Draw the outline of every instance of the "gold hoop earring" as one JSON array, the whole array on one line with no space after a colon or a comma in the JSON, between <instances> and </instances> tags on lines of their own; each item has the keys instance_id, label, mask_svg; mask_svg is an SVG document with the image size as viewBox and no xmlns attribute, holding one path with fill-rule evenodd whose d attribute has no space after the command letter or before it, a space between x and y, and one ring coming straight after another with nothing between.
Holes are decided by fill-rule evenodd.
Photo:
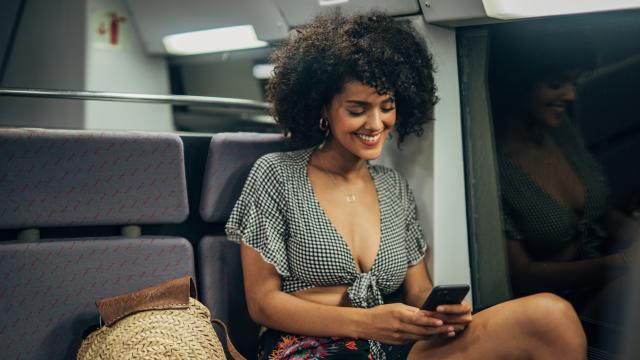
<instances>
[{"instance_id":1,"label":"gold hoop earring","mask_svg":"<svg viewBox=\"0 0 640 360\"><path fill-rule=\"evenodd\" d=\"M320 130L325 131L329 128L329 124L327 119L323 117L321 117L319 122L319 126Z\"/></svg>"}]
</instances>

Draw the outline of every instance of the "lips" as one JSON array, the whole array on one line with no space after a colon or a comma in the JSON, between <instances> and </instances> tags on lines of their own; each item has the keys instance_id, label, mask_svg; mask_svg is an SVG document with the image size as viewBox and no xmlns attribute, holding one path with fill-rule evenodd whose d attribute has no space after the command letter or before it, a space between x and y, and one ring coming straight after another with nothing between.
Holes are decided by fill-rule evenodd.
<instances>
[{"instance_id":1,"label":"lips","mask_svg":"<svg viewBox=\"0 0 640 360\"><path fill-rule=\"evenodd\" d=\"M366 134L356 133L355 136L364 144L368 146L374 146L378 144L381 138L382 133L372 134Z\"/></svg>"},{"instance_id":2,"label":"lips","mask_svg":"<svg viewBox=\"0 0 640 360\"><path fill-rule=\"evenodd\" d=\"M551 103L547 106L549 107L555 110L555 111L562 112L566 111L568 105L566 103L562 102L554 102L556 103Z\"/></svg>"}]
</instances>

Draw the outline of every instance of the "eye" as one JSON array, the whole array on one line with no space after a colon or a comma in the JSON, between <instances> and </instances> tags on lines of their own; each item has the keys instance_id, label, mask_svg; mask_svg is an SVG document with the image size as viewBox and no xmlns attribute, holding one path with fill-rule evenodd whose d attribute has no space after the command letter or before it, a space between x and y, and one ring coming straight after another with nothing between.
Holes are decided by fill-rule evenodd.
<instances>
[{"instance_id":1,"label":"eye","mask_svg":"<svg viewBox=\"0 0 640 360\"><path fill-rule=\"evenodd\" d=\"M394 111L396 109L395 106L386 106L388 107L383 107L381 108L382 112L387 113Z\"/></svg>"},{"instance_id":2,"label":"eye","mask_svg":"<svg viewBox=\"0 0 640 360\"><path fill-rule=\"evenodd\" d=\"M347 109L348 113L353 116L359 116L364 114L365 112L365 110L363 109Z\"/></svg>"}]
</instances>

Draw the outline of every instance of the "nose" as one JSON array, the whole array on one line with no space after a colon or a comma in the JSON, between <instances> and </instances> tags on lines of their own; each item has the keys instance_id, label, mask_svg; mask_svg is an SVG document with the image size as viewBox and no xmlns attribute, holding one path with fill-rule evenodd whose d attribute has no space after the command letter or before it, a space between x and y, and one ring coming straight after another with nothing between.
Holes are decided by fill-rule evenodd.
<instances>
[{"instance_id":1,"label":"nose","mask_svg":"<svg viewBox=\"0 0 640 360\"><path fill-rule=\"evenodd\" d=\"M564 101L571 102L575 101L576 97L576 85L572 82L566 84L565 85L563 89L562 97Z\"/></svg>"},{"instance_id":2,"label":"nose","mask_svg":"<svg viewBox=\"0 0 640 360\"><path fill-rule=\"evenodd\" d=\"M376 110L370 112L370 114L367 118L367 121L365 125L365 129L373 131L377 131L381 130L384 126L383 122L383 118L385 115L380 109L376 109Z\"/></svg>"}]
</instances>

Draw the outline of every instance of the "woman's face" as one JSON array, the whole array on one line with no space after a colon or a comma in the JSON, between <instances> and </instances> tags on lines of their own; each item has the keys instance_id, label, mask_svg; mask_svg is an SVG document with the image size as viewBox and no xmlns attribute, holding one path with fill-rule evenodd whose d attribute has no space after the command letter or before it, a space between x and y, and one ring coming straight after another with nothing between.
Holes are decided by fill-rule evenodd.
<instances>
[{"instance_id":1,"label":"woman's face","mask_svg":"<svg viewBox=\"0 0 640 360\"><path fill-rule=\"evenodd\" d=\"M390 94L379 95L375 89L358 81L349 81L344 84L342 91L334 96L326 110L326 117L330 124L331 136L331 145L338 145L360 159L371 160L380 156L384 142L396 121L396 114L394 98Z\"/></svg>"},{"instance_id":2,"label":"woman's face","mask_svg":"<svg viewBox=\"0 0 640 360\"><path fill-rule=\"evenodd\" d=\"M568 109L575 100L576 94L576 88L574 80L569 78L563 78L556 80L548 80L539 82L534 84L531 95L532 109L534 120L549 127L557 127L566 115Z\"/></svg>"}]
</instances>

